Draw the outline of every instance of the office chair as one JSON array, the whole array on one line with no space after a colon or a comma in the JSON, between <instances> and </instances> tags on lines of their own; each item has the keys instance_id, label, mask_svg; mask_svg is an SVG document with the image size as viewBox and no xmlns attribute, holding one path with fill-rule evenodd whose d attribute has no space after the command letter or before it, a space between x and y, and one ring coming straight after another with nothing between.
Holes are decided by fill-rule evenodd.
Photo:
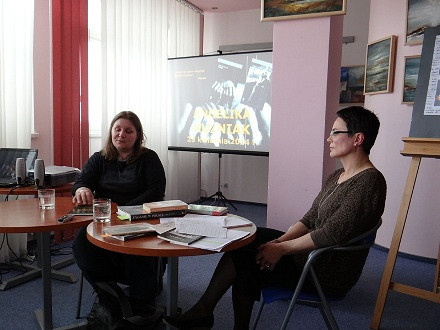
<instances>
[{"instance_id":1,"label":"office chair","mask_svg":"<svg viewBox=\"0 0 440 330\"><path fill-rule=\"evenodd\" d=\"M309 253L308 257L295 290L278 287L268 287L262 289L262 299L260 306L253 324L252 329L256 329L260 317L263 309L264 305L279 300L291 300L280 329L286 329L295 304L299 304L319 308L326 324L329 329L338 329L337 323L327 302L341 300L345 297L326 297L323 291L313 267L314 262L318 256L327 251L349 251L369 249L374 244L378 228L382 225L382 220L379 220L378 224L366 232L344 244L315 249ZM308 274L311 276L317 293L306 292L301 290Z\"/></svg>"}]
</instances>

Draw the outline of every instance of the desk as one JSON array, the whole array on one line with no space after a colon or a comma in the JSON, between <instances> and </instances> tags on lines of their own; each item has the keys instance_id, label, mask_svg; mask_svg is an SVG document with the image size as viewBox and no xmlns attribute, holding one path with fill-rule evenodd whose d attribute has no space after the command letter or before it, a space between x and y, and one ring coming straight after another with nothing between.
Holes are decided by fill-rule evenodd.
<instances>
[{"instance_id":1,"label":"desk","mask_svg":"<svg viewBox=\"0 0 440 330\"><path fill-rule=\"evenodd\" d=\"M178 257L183 256L196 256L217 253L217 252L169 243L156 237L156 235L148 236L127 241L120 241L110 238L105 238L103 234L103 229L110 225L119 225L124 224L114 215L111 222L106 224L98 223L90 223L87 227L87 236L90 242L104 249L116 252L143 256L164 257L168 257L167 272L167 311L169 315L174 316L177 314L178 286ZM256 227L253 223L252 226L237 228L234 229L240 230L249 231L249 235L226 246L221 252L225 252L231 250L247 245L255 239ZM155 224L159 222L158 218L147 222Z\"/></svg>"},{"instance_id":2,"label":"desk","mask_svg":"<svg viewBox=\"0 0 440 330\"><path fill-rule=\"evenodd\" d=\"M36 316L42 329L52 329L52 298L51 275L50 236L50 232L62 229L73 229L87 225L92 220L92 216L76 216L70 222L64 223L58 223L57 219L68 212L74 205L71 197L56 197L56 205L54 210L40 210L38 200L36 199L28 199L18 200L0 203L0 212L1 216L0 227L0 232L9 233L23 233L32 232L36 233L38 252L39 257L38 264L42 276L43 284L43 301L42 310L35 311Z\"/></svg>"}]
</instances>

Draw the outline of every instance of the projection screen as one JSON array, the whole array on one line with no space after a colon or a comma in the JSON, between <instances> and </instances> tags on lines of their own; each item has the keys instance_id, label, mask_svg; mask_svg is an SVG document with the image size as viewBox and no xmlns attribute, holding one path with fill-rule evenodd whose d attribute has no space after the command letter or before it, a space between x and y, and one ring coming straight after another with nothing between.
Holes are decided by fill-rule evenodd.
<instances>
[{"instance_id":1,"label":"projection screen","mask_svg":"<svg viewBox=\"0 0 440 330\"><path fill-rule=\"evenodd\" d=\"M270 135L271 101L272 51L244 53L168 59L169 85L168 146L168 150L178 150L241 154L268 155Z\"/></svg>"}]
</instances>

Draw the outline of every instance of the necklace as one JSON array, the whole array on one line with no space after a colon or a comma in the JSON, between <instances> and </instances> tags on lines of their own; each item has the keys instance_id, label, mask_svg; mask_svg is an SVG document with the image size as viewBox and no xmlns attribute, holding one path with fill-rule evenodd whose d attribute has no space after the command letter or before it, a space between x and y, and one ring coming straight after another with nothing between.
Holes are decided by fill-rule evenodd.
<instances>
[{"instance_id":1,"label":"necklace","mask_svg":"<svg viewBox=\"0 0 440 330\"><path fill-rule=\"evenodd\" d=\"M335 185L336 185L334 189L326 196L326 194L323 195L319 203L318 204L317 217L319 220L320 214L320 210L322 206L332 195L337 189L339 186L339 185L336 181Z\"/></svg>"}]
</instances>

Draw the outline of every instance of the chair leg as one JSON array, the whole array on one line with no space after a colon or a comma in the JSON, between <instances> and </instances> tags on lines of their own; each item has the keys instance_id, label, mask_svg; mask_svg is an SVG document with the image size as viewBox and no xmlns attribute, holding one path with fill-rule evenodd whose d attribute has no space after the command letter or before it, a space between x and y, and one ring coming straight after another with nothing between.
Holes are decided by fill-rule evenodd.
<instances>
[{"instance_id":1,"label":"chair leg","mask_svg":"<svg viewBox=\"0 0 440 330\"><path fill-rule=\"evenodd\" d=\"M259 308L251 329L254 330L256 329L257 325L263 309L265 303L263 298L261 298L261 300Z\"/></svg>"},{"instance_id":2,"label":"chair leg","mask_svg":"<svg viewBox=\"0 0 440 330\"><path fill-rule=\"evenodd\" d=\"M76 319L78 319L80 318L81 306L82 300L83 282L83 276L82 271L80 271L79 288L77 303L76 315Z\"/></svg>"},{"instance_id":3,"label":"chair leg","mask_svg":"<svg viewBox=\"0 0 440 330\"><path fill-rule=\"evenodd\" d=\"M338 330L339 328L332 312L331 311L324 293L313 268L311 266L309 271L314 282L317 291L320 297L322 303L322 307L320 307L320 310L326 324L328 328L334 330Z\"/></svg>"},{"instance_id":4,"label":"chair leg","mask_svg":"<svg viewBox=\"0 0 440 330\"><path fill-rule=\"evenodd\" d=\"M282 330L286 329L291 315L294 307L297 302L299 295L301 291L306 278L306 273L307 272L303 271L299 279L293 295L290 302L289 306L280 329ZM306 263L306 265L304 269L309 266Z\"/></svg>"}]
</instances>

